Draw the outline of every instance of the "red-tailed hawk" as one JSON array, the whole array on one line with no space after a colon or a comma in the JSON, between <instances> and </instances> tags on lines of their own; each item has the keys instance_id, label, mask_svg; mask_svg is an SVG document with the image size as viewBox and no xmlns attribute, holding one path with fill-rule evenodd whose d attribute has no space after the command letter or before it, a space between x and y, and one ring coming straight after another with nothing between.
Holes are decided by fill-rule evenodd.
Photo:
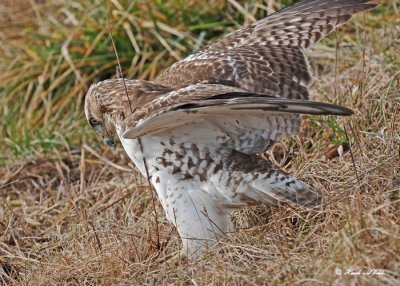
<instances>
[{"instance_id":1,"label":"red-tailed hawk","mask_svg":"<svg viewBox=\"0 0 400 286\"><path fill-rule=\"evenodd\" d=\"M233 230L230 211L243 206L258 204L276 204L283 201L308 208L317 207L321 202L321 197L311 186L284 172L256 155L264 151L283 135L298 133L301 122L300 114L333 115L351 116L352 111L346 108L325 103L309 101L308 87L313 83L309 64L304 54L305 50L342 24L349 20L354 13L370 9L377 5L367 0L306 0L262 19L249 26L234 32L203 48L194 54L168 68L154 81L111 79L92 85L86 97L85 112L88 122L95 131L104 137L107 144L112 145L114 133L118 136L126 152L142 174L146 176L145 159L151 181L157 193L169 221L175 225L183 242L182 253L190 258L196 257L204 247L216 241L218 237Z\"/></svg>"}]
</instances>

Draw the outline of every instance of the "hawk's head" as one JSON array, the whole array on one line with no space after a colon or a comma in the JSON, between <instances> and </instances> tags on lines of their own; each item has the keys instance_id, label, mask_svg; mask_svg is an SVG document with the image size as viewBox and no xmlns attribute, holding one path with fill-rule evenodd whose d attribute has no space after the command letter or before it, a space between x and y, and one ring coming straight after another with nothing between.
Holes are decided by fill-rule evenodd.
<instances>
[{"instance_id":1,"label":"hawk's head","mask_svg":"<svg viewBox=\"0 0 400 286\"><path fill-rule=\"evenodd\" d=\"M96 84L92 84L89 89L85 99L85 113L87 121L93 130L103 138L104 143L110 146L114 146L114 138L116 131L116 120L120 118L123 119L124 115L124 111L121 107L118 85L112 80L107 80Z\"/></svg>"},{"instance_id":2,"label":"hawk's head","mask_svg":"<svg viewBox=\"0 0 400 286\"><path fill-rule=\"evenodd\" d=\"M134 115L138 111L136 115L146 114L146 104L159 96L172 90L172 89L158 84L152 83L142 80L133 80L109 79L91 85L85 99L85 112L86 118L90 125L96 133L103 136L103 142L110 146L114 146L114 136L116 131L122 131L126 119ZM145 109L140 110L141 106Z\"/></svg>"},{"instance_id":3,"label":"hawk's head","mask_svg":"<svg viewBox=\"0 0 400 286\"><path fill-rule=\"evenodd\" d=\"M159 96L171 91L172 89L161 85L141 80L132 80L110 79L98 83L92 84L88 91L85 100L85 114L88 122L95 132L102 136L106 144L110 146L114 146L114 136L116 131L122 131L125 120L130 116L138 116L146 114L147 109L146 105Z\"/></svg>"}]
</instances>

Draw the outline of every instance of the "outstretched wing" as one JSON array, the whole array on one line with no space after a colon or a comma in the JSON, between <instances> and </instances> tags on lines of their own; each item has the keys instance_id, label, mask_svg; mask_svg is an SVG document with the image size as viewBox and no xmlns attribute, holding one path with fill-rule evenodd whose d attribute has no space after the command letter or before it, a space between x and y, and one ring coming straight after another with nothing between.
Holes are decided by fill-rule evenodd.
<instances>
[{"instance_id":1,"label":"outstretched wing","mask_svg":"<svg viewBox=\"0 0 400 286\"><path fill-rule=\"evenodd\" d=\"M156 79L156 83L175 88L179 88L198 83L210 83L228 85L244 89L251 92L293 99L309 99L307 87L312 84L312 76L307 59L304 54L304 50L314 44L351 18L354 13L370 9L377 5L368 0L306 0L258 21L249 26L234 32L207 46L183 60L176 63L167 69Z\"/></svg>"},{"instance_id":2,"label":"outstretched wing","mask_svg":"<svg viewBox=\"0 0 400 286\"><path fill-rule=\"evenodd\" d=\"M231 49L240 46L252 45L265 46L269 45L299 47L305 50L326 36L339 26L350 20L353 14L373 8L377 6L372 0L306 0L270 15L244 28L231 33L199 51L204 52L208 50L225 49Z\"/></svg>"},{"instance_id":3,"label":"outstretched wing","mask_svg":"<svg viewBox=\"0 0 400 286\"><path fill-rule=\"evenodd\" d=\"M122 136L126 139L132 139L145 135L155 135L172 129L176 133L179 128L191 125L193 134L188 134L184 136L196 137L196 134L206 134L211 130L217 130L219 141L211 140L220 144L224 144L233 149L246 154L255 154L263 151L283 134L295 134L299 131L300 125L299 114L334 115L351 115L352 111L344 107L318 102L285 99L250 93L240 89L221 85L205 84L199 84L170 92L138 109L131 117L126 119L125 131ZM208 143L207 138L198 138L198 140L206 140L204 143Z\"/></svg>"}]
</instances>

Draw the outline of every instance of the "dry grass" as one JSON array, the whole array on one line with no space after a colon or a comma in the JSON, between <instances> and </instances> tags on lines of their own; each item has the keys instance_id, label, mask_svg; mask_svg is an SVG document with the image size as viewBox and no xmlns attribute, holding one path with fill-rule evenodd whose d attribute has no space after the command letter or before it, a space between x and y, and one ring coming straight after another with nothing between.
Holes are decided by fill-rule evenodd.
<instances>
[{"instance_id":1,"label":"dry grass","mask_svg":"<svg viewBox=\"0 0 400 286\"><path fill-rule=\"evenodd\" d=\"M326 117L308 119L301 134L295 138L283 140L269 156L287 170L308 181L327 195L332 202L323 209L305 213L291 209L249 208L234 216L238 231L221 240L200 262L192 263L171 257L179 252L178 234L165 219L161 207L157 204L161 248L157 247L154 211L146 181L135 172L121 149L109 150L95 142L85 126L80 109L74 111L66 108L80 102L85 90L84 85L95 78L110 75L116 62L105 65L107 57L80 61L74 55L71 60L82 77L83 83L63 57L56 67L51 59L35 63L19 92L14 89L21 80L18 74L25 68L24 61L36 53L46 59L37 49L33 53L11 48L18 43L32 43L26 36L25 21L37 23L35 18L25 17L1 31L0 36L10 38L9 31L16 37L9 45L2 43L0 49L9 53L12 57L3 56L0 66L5 69L0 86L4 108L1 114L4 120L1 129L6 142L1 149L4 164L0 169L0 285L133 285L137 284L218 285L398 285L400 278L400 58L400 11L394 0L374 12L366 14L365 26L362 15L338 32L341 47L335 62L335 34L310 53L318 79L314 87L314 98L328 102L337 102L355 110L356 114L349 119ZM152 78L164 66L189 52L199 39L216 37L220 32L217 15L202 7L196 16L215 18L204 26L196 27L184 36L185 41L167 41L179 55L171 53L154 39L153 28L141 21L140 52L137 62L129 63L130 54L120 47L124 66L132 77L143 72L143 78ZM164 7L181 11L177 20L163 18L162 14L154 13L160 22L170 24L176 32L183 33L185 27L178 27L179 17L188 17L190 11L178 10L179 0L153 10L159 12ZM50 21L45 11L60 11L62 5L56 2L36 1L41 8L41 22ZM241 19L241 11L231 18L248 21L263 14L262 6L243 5L249 12ZM383 269L384 275L344 275L347 269L364 272L374 269ZM74 134L51 137L56 146L33 135L60 132ZM88 26L73 26L79 30L97 27L94 31L105 31L104 22L96 23L89 21ZM60 80L61 88L51 90L46 81L58 79L65 71L69 75ZM28 137L16 135L19 127L33 130ZM117 42L124 40L118 34L124 21L114 26ZM65 26L61 32L47 34L58 38L69 30ZM51 45L54 55L62 55L61 49ZM217 1L212 8L217 12L224 7ZM52 112L53 108L64 108L62 113ZM112 48L106 47L103 52L112 54ZM76 2L87 8L90 2ZM154 55L156 64L148 64ZM213 32L204 36L202 29ZM38 102L34 109L28 102ZM21 117L21 112L29 112L26 117ZM58 116L58 121L51 121L52 116ZM343 271L342 275L335 274L338 269Z\"/></svg>"}]
</instances>

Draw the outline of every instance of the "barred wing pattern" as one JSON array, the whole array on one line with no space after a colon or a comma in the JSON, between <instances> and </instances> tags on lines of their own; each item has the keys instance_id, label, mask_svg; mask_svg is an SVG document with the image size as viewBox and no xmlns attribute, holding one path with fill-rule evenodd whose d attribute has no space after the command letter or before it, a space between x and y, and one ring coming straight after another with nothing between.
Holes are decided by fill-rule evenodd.
<instances>
[{"instance_id":1,"label":"barred wing pattern","mask_svg":"<svg viewBox=\"0 0 400 286\"><path fill-rule=\"evenodd\" d=\"M376 5L367 0L307 0L273 14L249 26L234 32L203 48L194 54L168 68L157 78L156 82L177 88L201 82L226 84L246 89L247 91L293 99L309 99L307 88L312 82L312 75L304 51L351 18L352 14L375 7Z\"/></svg>"}]
</instances>

